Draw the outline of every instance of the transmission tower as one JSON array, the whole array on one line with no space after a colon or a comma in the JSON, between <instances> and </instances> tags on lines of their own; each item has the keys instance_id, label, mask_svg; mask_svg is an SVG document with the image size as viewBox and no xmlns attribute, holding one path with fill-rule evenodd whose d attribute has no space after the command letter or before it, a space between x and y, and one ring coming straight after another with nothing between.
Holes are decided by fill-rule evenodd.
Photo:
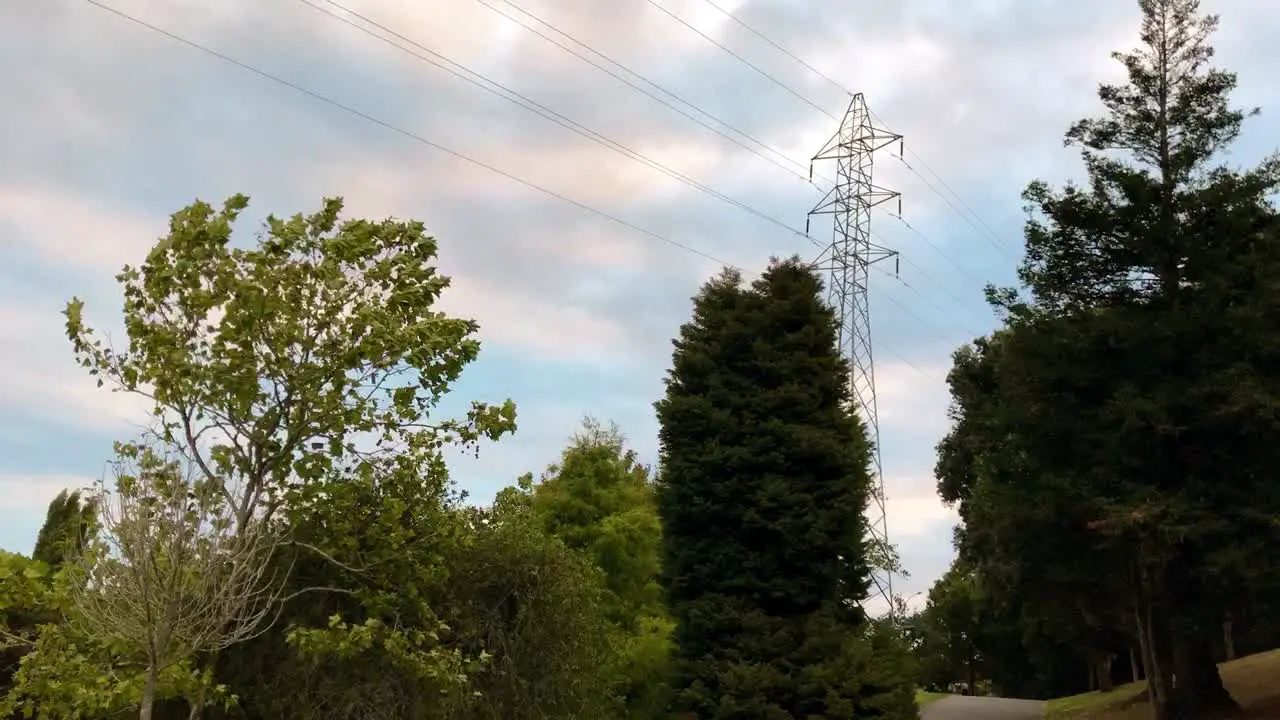
<instances>
[{"instance_id":1,"label":"transmission tower","mask_svg":"<svg viewBox=\"0 0 1280 720\"><path fill-rule=\"evenodd\" d=\"M901 142L902 136L874 127L862 93L854 95L837 132L812 159L809 172L812 179L814 161L835 160L837 167L836 184L810 212L806 220L806 234L813 215L833 215L833 239L815 261L814 266L827 272L829 301L839 317L839 344L850 365L850 385L872 442L873 500L867 511L873 545L888 558L893 558L888 532L881 458L871 336L868 285L870 265L891 258L897 260L898 252L870 242L871 209L895 198L901 203L900 193L877 186L872 182L873 154L893 142ZM874 588L888 603L890 618L894 615L893 572L887 569L873 573Z\"/></svg>"}]
</instances>

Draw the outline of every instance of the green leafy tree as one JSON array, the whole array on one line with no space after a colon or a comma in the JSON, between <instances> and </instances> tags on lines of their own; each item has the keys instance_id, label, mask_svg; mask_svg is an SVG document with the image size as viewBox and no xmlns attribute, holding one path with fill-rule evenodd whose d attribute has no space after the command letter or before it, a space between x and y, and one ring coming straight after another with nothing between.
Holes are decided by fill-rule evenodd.
<instances>
[{"instance_id":1,"label":"green leafy tree","mask_svg":"<svg viewBox=\"0 0 1280 720\"><path fill-rule=\"evenodd\" d=\"M153 402L155 438L199 471L198 481L222 495L238 527L284 519L330 500L337 479L373 485L386 475L436 477L443 447L494 439L514 429L514 405L473 403L463 418L431 417L448 390L479 349L474 321L450 317L432 307L450 282L435 269L437 244L419 221L341 219L342 200L329 198L315 214L267 218L256 243L233 245L233 229L249 198L236 194L218 210L199 201L173 214L168 231L138 267L126 266L117 278L124 289L127 347L111 347L86 325L84 303L74 299L66 306L66 329L79 363L111 389L142 395ZM376 615L343 617L298 627L300 642L311 654L341 653L368 641L391 647L414 663L431 659L433 626L425 620L405 629ZM287 547L326 563L339 559L303 537L289 537ZM391 594L389 586L373 583L373 593ZM304 562L292 555L281 570ZM360 600L378 607L377 597ZM339 585L337 595L353 592Z\"/></svg>"},{"instance_id":2,"label":"green leafy tree","mask_svg":"<svg viewBox=\"0 0 1280 720\"><path fill-rule=\"evenodd\" d=\"M1091 532L1088 524L1098 516L1082 477L1054 475L1051 458L1092 459L1096 469L1108 467L1111 438L1103 437L1088 412L1097 395L1089 380L1108 377L1075 365L1075 375L1057 377L1058 387L1018 387L1009 379L1027 377L1009 355L1015 330L1004 330L957 351L950 376L953 428L938 446L938 492L944 501L958 504L964 527L959 537L960 563L980 578L985 598L984 621L998 626L983 628L984 656L1003 671L990 679L1007 693L1053 697L1088 689L1064 677L1057 667L1070 666L1069 678L1084 678L1082 655L1068 648L1087 640L1081 609L1104 610L1127 606L1123 579L1130 569L1131 550ZM1027 655L1043 640L1047 641L1040 667ZM1031 373L1045 366L1038 361L1027 361ZM1024 414L1021 410L1038 408L1045 412Z\"/></svg>"},{"instance_id":3,"label":"green leafy tree","mask_svg":"<svg viewBox=\"0 0 1280 720\"><path fill-rule=\"evenodd\" d=\"M523 501L509 502L514 493L503 493L490 509L463 511L469 532L464 542L454 547L444 561L449 572L438 603L454 642L471 653L485 652L485 663L472 674L470 686L475 695L462 719L557 720L563 718L615 718L624 710L615 691L613 653L603 573L581 552L569 549L561 540L545 532Z\"/></svg>"},{"instance_id":4,"label":"green leafy tree","mask_svg":"<svg viewBox=\"0 0 1280 720\"><path fill-rule=\"evenodd\" d=\"M0 551L0 687L7 691L23 657L28 653L35 640L39 626L57 618L49 600L51 587L49 566L44 562L6 551Z\"/></svg>"},{"instance_id":5,"label":"green leafy tree","mask_svg":"<svg viewBox=\"0 0 1280 720\"><path fill-rule=\"evenodd\" d=\"M530 508L527 492L508 488L487 511L466 507L451 491L443 460L421 475L388 462L371 478L346 476L340 467L325 492L306 505L291 505L287 514L295 537L312 549L284 548L281 562L292 566L288 598L279 629L222 654L218 676L240 697L240 712L251 718L397 718L433 720L512 718L616 717L620 708L614 690L614 648L603 574L584 556L545 531Z\"/></svg>"},{"instance_id":6,"label":"green leafy tree","mask_svg":"<svg viewBox=\"0 0 1280 720\"><path fill-rule=\"evenodd\" d=\"M870 574L865 513L872 490L869 443L850 397L847 366L837 350L835 316L821 300L822 283L812 270L795 259L771 264L761 278L745 288L738 272L728 270L705 285L695 302L693 319L680 329L664 399L657 403L660 431L659 505L664 529L663 579L676 625L675 711L701 718L915 717L912 674L903 655L902 672L873 672L875 643L857 603L866 597Z\"/></svg>"},{"instance_id":7,"label":"green leafy tree","mask_svg":"<svg viewBox=\"0 0 1280 720\"><path fill-rule=\"evenodd\" d=\"M476 401L464 419L433 419L428 416L479 349L474 321L448 317L432 308L450 282L434 266L438 246L419 221L340 220L342 199L326 199L318 212L284 219L269 215L256 246L241 249L232 245L233 225L248 205L248 197L236 194L218 211L198 201L172 215L168 234L157 243L140 267L126 266L117 277L123 287L128 348L105 345L84 322L84 303L74 298L66 308L66 331L79 362L101 382L153 400L157 435L183 452L214 487L233 476L240 493L227 498L241 519L259 515L270 518L293 492L304 492L336 462L351 457L369 463L387 454L428 463L442 444L498 437L514 428L514 404L491 406Z\"/></svg>"},{"instance_id":8,"label":"green leafy tree","mask_svg":"<svg viewBox=\"0 0 1280 720\"><path fill-rule=\"evenodd\" d=\"M0 581L0 588L6 596L0 600L0 665L0 689L8 688L22 658L29 652L36 640L40 626L58 620L58 609L48 602L49 593L22 592L20 598L16 593L20 586L10 584L20 579L32 580L38 574L41 584L25 586L27 591L45 587L66 558L83 547L85 536L93 523L93 512L91 506L83 502L79 491L63 490L51 501L30 559L14 554L4 554L0 560L0 573L6 580Z\"/></svg>"},{"instance_id":9,"label":"green leafy tree","mask_svg":"<svg viewBox=\"0 0 1280 720\"><path fill-rule=\"evenodd\" d=\"M280 620L274 630L220 655L217 675L241 698L241 711L250 718L355 719L381 717L414 718L452 717L468 704L468 683L484 648L459 646L447 621L448 610L443 588L449 575L448 562L471 535L464 517L450 502L447 470L441 457L424 469L389 456L372 465L359 463L370 475L348 473L349 468L335 467L322 492L286 508L287 523L300 545L280 547L277 564L291 569Z\"/></svg>"},{"instance_id":10,"label":"green leafy tree","mask_svg":"<svg viewBox=\"0 0 1280 720\"><path fill-rule=\"evenodd\" d=\"M571 548L586 554L603 573L606 585L605 610L617 633L620 692L631 718L656 718L665 702L672 623L666 611L659 582L662 547L662 536L655 491L648 468L640 463L616 426L605 427L588 418L558 462L547 469L535 486L531 474L521 479L519 486L529 493L528 504L541 527Z\"/></svg>"}]
</instances>

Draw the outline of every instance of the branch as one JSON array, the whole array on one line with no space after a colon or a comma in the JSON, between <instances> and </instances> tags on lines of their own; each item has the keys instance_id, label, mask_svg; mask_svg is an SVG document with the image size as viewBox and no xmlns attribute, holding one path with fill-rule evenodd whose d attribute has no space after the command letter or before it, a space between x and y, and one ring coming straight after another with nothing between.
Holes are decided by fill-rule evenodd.
<instances>
[{"instance_id":1,"label":"branch","mask_svg":"<svg viewBox=\"0 0 1280 720\"><path fill-rule=\"evenodd\" d=\"M313 545L306 543L293 540L288 540L285 544L306 548L314 552L333 564L350 572L360 574L367 572L367 568L359 568L343 563L324 551Z\"/></svg>"},{"instance_id":2,"label":"branch","mask_svg":"<svg viewBox=\"0 0 1280 720\"><path fill-rule=\"evenodd\" d=\"M326 586L314 586L302 589L288 595L279 598L279 602L283 605L294 598L309 592L329 592L350 595L354 595L355 591L349 589Z\"/></svg>"}]
</instances>

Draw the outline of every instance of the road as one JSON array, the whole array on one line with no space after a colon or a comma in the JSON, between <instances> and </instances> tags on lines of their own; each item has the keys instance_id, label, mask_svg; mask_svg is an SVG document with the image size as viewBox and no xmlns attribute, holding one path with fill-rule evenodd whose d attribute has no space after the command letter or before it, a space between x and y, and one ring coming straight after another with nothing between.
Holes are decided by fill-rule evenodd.
<instances>
[{"instance_id":1,"label":"road","mask_svg":"<svg viewBox=\"0 0 1280 720\"><path fill-rule=\"evenodd\" d=\"M968 696L948 696L930 704L921 711L921 720L1040 720L1043 715L1043 701Z\"/></svg>"}]
</instances>

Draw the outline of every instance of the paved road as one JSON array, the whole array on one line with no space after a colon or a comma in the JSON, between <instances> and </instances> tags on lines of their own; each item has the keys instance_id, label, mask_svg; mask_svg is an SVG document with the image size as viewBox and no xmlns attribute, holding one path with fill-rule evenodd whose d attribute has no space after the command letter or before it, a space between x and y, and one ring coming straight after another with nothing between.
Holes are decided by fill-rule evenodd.
<instances>
[{"instance_id":1,"label":"paved road","mask_svg":"<svg viewBox=\"0 0 1280 720\"><path fill-rule=\"evenodd\" d=\"M921 711L921 720L1040 720L1043 715L1043 702L1039 701L984 697L960 696L949 696L928 705Z\"/></svg>"}]
</instances>

